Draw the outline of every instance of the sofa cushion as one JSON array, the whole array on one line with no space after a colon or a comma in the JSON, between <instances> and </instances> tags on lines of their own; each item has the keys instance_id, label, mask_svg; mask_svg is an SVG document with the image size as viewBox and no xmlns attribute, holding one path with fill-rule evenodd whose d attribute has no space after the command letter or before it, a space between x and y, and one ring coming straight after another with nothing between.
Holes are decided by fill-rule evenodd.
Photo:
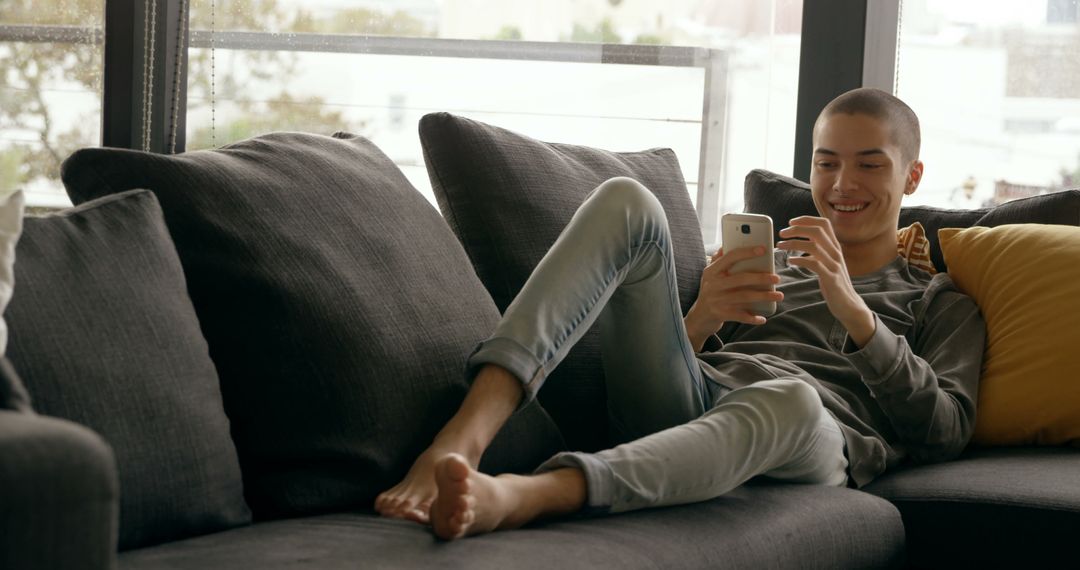
<instances>
[{"instance_id":1,"label":"sofa cushion","mask_svg":"<svg viewBox=\"0 0 1080 570\"><path fill-rule=\"evenodd\" d=\"M857 491L820 485L746 485L723 497L699 504L650 510L590 519L568 519L449 542L435 540L429 529L407 522L390 520L359 514L345 514L259 524L254 526L124 554L118 563L121 570L271 568L282 570L293 568L351 569L360 565L371 568L556 569L634 568L886 568L902 566L904 555L904 531L897 510L885 500Z\"/></svg>"},{"instance_id":2,"label":"sofa cushion","mask_svg":"<svg viewBox=\"0 0 1080 570\"><path fill-rule=\"evenodd\" d=\"M1069 225L1080 225L1080 189L1059 192L1010 201L993 208L971 209L946 209L923 206L901 207L899 227L908 226L917 221L923 225L931 246L931 258L938 271L946 271L947 267L943 259L937 233L940 228L964 228L974 226L992 226L1021 223L1035 223ZM804 215L818 215L807 183L764 170L753 170L746 177L744 187L745 211L768 215L774 219L774 231L779 232L791 218Z\"/></svg>"},{"instance_id":3,"label":"sofa cushion","mask_svg":"<svg viewBox=\"0 0 1080 570\"><path fill-rule=\"evenodd\" d=\"M246 524L252 518L243 498L239 465L223 407L217 376L185 285L183 273L156 199L147 191L132 191L40 218L28 217L18 247L14 274L19 285L6 313L11 333L8 355L26 384L38 413L70 420L97 431L114 450L121 488L119 548L127 549Z\"/></svg>"},{"instance_id":4,"label":"sofa cushion","mask_svg":"<svg viewBox=\"0 0 1080 570\"><path fill-rule=\"evenodd\" d=\"M979 386L977 419L972 441L979 445L1070 444L1080 446L1080 353L1075 349L1080 336L1080 298L1077 294L1080 270L1080 228L1059 225L1011 224L992 228L941 229L939 236L951 276L960 290L975 299L986 321L987 343Z\"/></svg>"},{"instance_id":5,"label":"sofa cushion","mask_svg":"<svg viewBox=\"0 0 1080 570\"><path fill-rule=\"evenodd\" d=\"M148 188L158 196L185 270L192 299L217 368L244 475L245 493L257 518L372 506L375 495L396 483L461 402L467 387L462 378L465 359L473 345L493 329L499 315L446 224L387 156L365 138L344 133L331 137L301 133L273 133L210 150L170 156L104 148L78 150L63 164L63 180L74 202L138 187ZM536 405L514 416L485 458L484 469L528 471L560 446L556 428Z\"/></svg>"},{"instance_id":6,"label":"sofa cushion","mask_svg":"<svg viewBox=\"0 0 1080 570\"><path fill-rule=\"evenodd\" d=\"M428 171L439 207L463 244L478 274L500 310L504 311L589 193L607 179L618 176L634 177L657 195L666 212L673 239L680 303L685 314L696 297L705 256L700 227L674 153L669 148L619 153L581 146L542 142L515 132L446 113L433 113L420 119L420 135ZM608 446L606 408L598 335L595 329L584 336L547 380L537 397L559 425L572 449L594 450Z\"/></svg>"},{"instance_id":7,"label":"sofa cushion","mask_svg":"<svg viewBox=\"0 0 1080 570\"><path fill-rule=\"evenodd\" d=\"M885 498L897 506L903 518L911 566L924 568L977 567L1013 568L1052 567L1076 558L1075 539L1080 529L1080 487L1077 483L1080 470L1080 450L1073 448L1012 448L972 449L953 462L913 467L884 475L862 489Z\"/></svg>"}]
</instances>

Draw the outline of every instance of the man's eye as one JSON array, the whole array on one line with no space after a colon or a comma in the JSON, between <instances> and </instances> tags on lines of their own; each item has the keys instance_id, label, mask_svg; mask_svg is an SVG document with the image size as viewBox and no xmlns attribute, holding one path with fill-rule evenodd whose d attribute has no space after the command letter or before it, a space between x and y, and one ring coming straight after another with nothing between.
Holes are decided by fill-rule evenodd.
<instances>
[{"instance_id":1,"label":"man's eye","mask_svg":"<svg viewBox=\"0 0 1080 570\"><path fill-rule=\"evenodd\" d=\"M831 168L835 166L835 163L831 162L824 161L820 161L816 163L819 168Z\"/></svg>"},{"instance_id":2,"label":"man's eye","mask_svg":"<svg viewBox=\"0 0 1080 570\"><path fill-rule=\"evenodd\" d=\"M884 166L880 164L870 163L863 163L861 166L864 168L871 169L875 169L883 167Z\"/></svg>"}]
</instances>

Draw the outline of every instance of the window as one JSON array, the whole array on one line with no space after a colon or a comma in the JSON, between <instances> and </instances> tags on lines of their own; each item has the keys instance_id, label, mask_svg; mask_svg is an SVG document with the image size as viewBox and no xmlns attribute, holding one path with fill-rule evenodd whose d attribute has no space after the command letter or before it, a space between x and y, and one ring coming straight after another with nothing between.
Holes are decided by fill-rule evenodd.
<instances>
[{"instance_id":1,"label":"window","mask_svg":"<svg viewBox=\"0 0 1080 570\"><path fill-rule=\"evenodd\" d=\"M76 148L100 145L102 57L104 0L6 0L0 18L0 196L22 189L30 207L61 207L71 205L59 180L59 164Z\"/></svg>"},{"instance_id":2,"label":"window","mask_svg":"<svg viewBox=\"0 0 1080 570\"><path fill-rule=\"evenodd\" d=\"M741 209L742 179L751 168L765 167L791 174L802 0L747 2L736 0L383 0L351 1L192 0L191 11L187 114L187 150L211 147L272 130L292 129L328 133L345 129L368 137L394 159L412 183L434 203L417 135L417 122L427 112L448 111L507 128L544 140L620 150L672 147L678 155L691 196L702 213L706 241L713 241L720 212Z\"/></svg>"},{"instance_id":3,"label":"window","mask_svg":"<svg viewBox=\"0 0 1080 570\"><path fill-rule=\"evenodd\" d=\"M925 178L910 202L945 207L975 207L1080 186L1080 57L1079 0L905 0L902 8L898 62L897 95L910 104L921 119L923 134L922 157L926 165Z\"/></svg>"}]
</instances>

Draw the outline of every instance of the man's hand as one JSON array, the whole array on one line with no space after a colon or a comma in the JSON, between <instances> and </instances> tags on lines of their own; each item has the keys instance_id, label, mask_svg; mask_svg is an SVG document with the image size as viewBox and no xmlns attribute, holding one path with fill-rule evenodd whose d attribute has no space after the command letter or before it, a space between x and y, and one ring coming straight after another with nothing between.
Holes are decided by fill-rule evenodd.
<instances>
[{"instance_id":1,"label":"man's hand","mask_svg":"<svg viewBox=\"0 0 1080 570\"><path fill-rule=\"evenodd\" d=\"M803 216L791 219L790 226L779 232L780 237L801 239L786 239L777 243L777 249L804 252L805 256L789 256L788 264L804 268L817 274L823 297L830 311L845 327L854 343L861 348L872 338L876 328L875 318L863 299L855 291L850 278L839 242L828 219L810 216Z\"/></svg>"},{"instance_id":2,"label":"man's hand","mask_svg":"<svg viewBox=\"0 0 1080 570\"><path fill-rule=\"evenodd\" d=\"M775 286L781 279L774 273L748 272L733 274L728 272L736 262L762 255L773 255L760 246L756 248L741 248L725 254L722 249L717 252L703 271L697 299L684 319L689 339L695 351L700 351L706 338L717 331L727 320L756 325L765 324L765 318L751 313L752 303L762 301L782 301L783 293L776 291L763 291L752 288L756 286Z\"/></svg>"}]
</instances>

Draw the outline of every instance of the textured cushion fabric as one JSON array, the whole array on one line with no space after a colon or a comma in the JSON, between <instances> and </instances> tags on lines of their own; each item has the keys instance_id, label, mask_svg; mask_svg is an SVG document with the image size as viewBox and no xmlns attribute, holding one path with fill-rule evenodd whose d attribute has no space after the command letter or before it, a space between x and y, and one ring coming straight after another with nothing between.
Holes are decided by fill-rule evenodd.
<instances>
[{"instance_id":1,"label":"textured cushion fabric","mask_svg":"<svg viewBox=\"0 0 1080 570\"><path fill-rule=\"evenodd\" d=\"M938 233L950 275L959 288L976 301L986 321L987 346L979 388L976 423L972 442L981 445L1072 444L1080 447L1080 329L1080 227L1034 224L1012 224L991 228L943 229Z\"/></svg>"},{"instance_id":2,"label":"textured cushion fabric","mask_svg":"<svg viewBox=\"0 0 1080 570\"><path fill-rule=\"evenodd\" d=\"M371 508L376 494L396 484L461 402L467 387L462 377L465 359L473 345L493 329L499 315L446 224L387 156L366 139L345 133L331 137L301 133L273 133L212 150L169 156L105 148L79 150L63 164L63 181L75 202L136 187L151 189L159 198L186 274L190 293L217 369L244 476L245 494L257 518L353 508ZM559 447L558 431L537 405L519 412L498 437L481 467L500 471L529 470Z\"/></svg>"},{"instance_id":3,"label":"textured cushion fabric","mask_svg":"<svg viewBox=\"0 0 1080 570\"><path fill-rule=\"evenodd\" d=\"M1068 225L1080 225L1080 189L1059 192L1011 201L992 208L972 209L945 209L923 206L901 207L899 227L905 227L917 221L923 225L931 246L931 258L938 271L947 271L938 240L938 230L942 228L964 228L978 225L991 227L1005 224L1034 223ZM774 219L774 230L778 232L791 218L803 215L817 215L808 184L764 170L753 170L746 177L744 187L745 211L769 215Z\"/></svg>"},{"instance_id":4,"label":"textured cushion fabric","mask_svg":"<svg viewBox=\"0 0 1080 570\"><path fill-rule=\"evenodd\" d=\"M1055 567L1076 560L1075 539L1080 530L1080 487L1077 482L1080 471L1080 450L1065 447L1045 448L1012 448L972 449L953 462L920 466L884 475L862 489L887 499L896 505L903 517L911 566L918 568L1028 568Z\"/></svg>"},{"instance_id":5,"label":"textured cushion fabric","mask_svg":"<svg viewBox=\"0 0 1080 570\"><path fill-rule=\"evenodd\" d=\"M243 567L278 570L297 568L343 569L366 568L558 569L634 568L888 568L904 564L904 531L896 508L878 497L847 489L805 485L749 485L711 502L589 519L568 519L449 542L435 540L430 530L413 523L352 514L272 522L124 554L119 561L120 570L148 570L186 568L213 570Z\"/></svg>"},{"instance_id":6,"label":"textured cushion fabric","mask_svg":"<svg viewBox=\"0 0 1080 570\"><path fill-rule=\"evenodd\" d=\"M38 415L0 410L0 569L46 569L113 570L115 566L117 537L117 509L119 489L113 452L100 436L87 428L66 420Z\"/></svg>"},{"instance_id":7,"label":"textured cushion fabric","mask_svg":"<svg viewBox=\"0 0 1080 570\"><path fill-rule=\"evenodd\" d=\"M114 449L121 488L119 548L126 549L247 524L252 518L243 498L239 465L222 404L218 379L185 285L181 266L153 194L136 190L41 218L28 217L17 248L16 279L19 285L6 313L11 332L8 356L26 384L38 413L67 419L95 430Z\"/></svg>"},{"instance_id":8,"label":"textured cushion fabric","mask_svg":"<svg viewBox=\"0 0 1080 570\"><path fill-rule=\"evenodd\" d=\"M618 176L633 177L656 194L665 209L672 235L680 300L684 314L696 297L705 257L700 228L675 155L669 148L617 153L588 147L543 142L508 130L445 113L433 113L420 119L420 135L428 171L439 207L463 244L478 274L500 310L504 311L589 193L607 179ZM593 450L607 446L606 406L597 331L588 331L549 378L537 398L552 415L572 449Z\"/></svg>"}]
</instances>

